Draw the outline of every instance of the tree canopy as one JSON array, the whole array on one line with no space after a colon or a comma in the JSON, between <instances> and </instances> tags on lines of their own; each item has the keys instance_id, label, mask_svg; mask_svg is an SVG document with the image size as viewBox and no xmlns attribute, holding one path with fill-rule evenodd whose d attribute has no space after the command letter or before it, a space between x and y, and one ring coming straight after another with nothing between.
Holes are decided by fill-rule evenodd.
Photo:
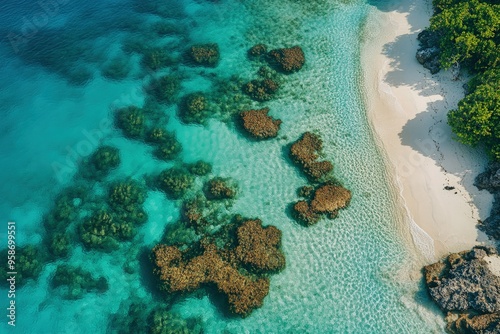
<instances>
[{"instance_id":1,"label":"tree canopy","mask_svg":"<svg viewBox=\"0 0 500 334\"><path fill-rule=\"evenodd\" d=\"M448 68L452 65L457 62L461 63L477 71L485 70L499 65L500 49L500 37L499 33L500 27L500 4L493 4L493 1L469 0L465 1L449 0L435 0L433 4L437 5L435 14L431 19L430 30L437 31L440 35L440 45L441 51L440 62L443 68Z\"/></svg>"}]
</instances>

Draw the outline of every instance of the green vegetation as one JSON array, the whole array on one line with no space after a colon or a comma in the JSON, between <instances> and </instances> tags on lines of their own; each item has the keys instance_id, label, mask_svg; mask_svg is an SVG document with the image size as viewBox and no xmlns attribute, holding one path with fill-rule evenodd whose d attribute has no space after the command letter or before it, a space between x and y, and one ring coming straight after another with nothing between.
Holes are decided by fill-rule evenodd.
<instances>
[{"instance_id":1,"label":"green vegetation","mask_svg":"<svg viewBox=\"0 0 500 334\"><path fill-rule=\"evenodd\" d=\"M457 62L470 68L478 71L482 71L499 65L499 48L500 42L498 32L500 28L500 4L493 4L494 1L474 0L463 1L453 0L434 0L434 4L436 11L434 15L431 19L431 30L439 32L440 36L440 46L441 50L440 63L443 68L448 68Z\"/></svg>"},{"instance_id":2,"label":"green vegetation","mask_svg":"<svg viewBox=\"0 0 500 334\"><path fill-rule=\"evenodd\" d=\"M450 111L448 118L449 123L461 142L472 145L484 144L493 158L499 160L500 158L500 73L500 69L496 68L479 75L469 83L471 91L464 99L459 102L457 109Z\"/></svg>"},{"instance_id":3,"label":"green vegetation","mask_svg":"<svg viewBox=\"0 0 500 334\"><path fill-rule=\"evenodd\" d=\"M451 110L448 116L449 123L461 142L471 145L484 145L493 159L500 160L500 20L500 4L494 0L433 0L435 12L431 20L430 29L438 34L440 42L440 64L442 68L448 68L457 63L468 70L476 76L468 83L468 93L464 99L459 102L457 109Z\"/></svg>"}]
</instances>

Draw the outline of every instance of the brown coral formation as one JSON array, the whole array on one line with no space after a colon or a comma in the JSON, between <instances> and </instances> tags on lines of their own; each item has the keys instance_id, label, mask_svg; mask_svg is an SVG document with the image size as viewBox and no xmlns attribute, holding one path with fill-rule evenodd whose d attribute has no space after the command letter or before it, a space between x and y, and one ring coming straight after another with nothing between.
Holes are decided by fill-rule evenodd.
<instances>
[{"instance_id":1,"label":"brown coral formation","mask_svg":"<svg viewBox=\"0 0 500 334\"><path fill-rule=\"evenodd\" d=\"M293 210L295 218L300 222L308 226L312 225L318 222L322 215L325 214L330 218L335 218L337 215L339 210L345 208L349 205L351 197L351 192L343 187L329 183L325 183L317 187L312 193L311 200L309 201L302 200L297 202L293 205Z\"/></svg>"},{"instance_id":2,"label":"brown coral formation","mask_svg":"<svg viewBox=\"0 0 500 334\"><path fill-rule=\"evenodd\" d=\"M253 137L259 139L264 139L273 138L277 136L280 128L281 120L272 118L273 117L268 116L269 108L266 108L258 110L249 110L241 112L240 115L244 129Z\"/></svg>"},{"instance_id":3,"label":"brown coral formation","mask_svg":"<svg viewBox=\"0 0 500 334\"><path fill-rule=\"evenodd\" d=\"M496 249L490 246L476 246L471 250L452 254L440 261L424 267L425 282L430 296L434 301L446 314L447 328L450 333L500 333L500 277L495 269L494 263L500 258Z\"/></svg>"},{"instance_id":4,"label":"brown coral formation","mask_svg":"<svg viewBox=\"0 0 500 334\"><path fill-rule=\"evenodd\" d=\"M305 56L303 51L298 45L293 47L289 48L276 49L269 52L268 55L272 64L279 70L285 73L292 73L297 71L301 69L305 62Z\"/></svg>"},{"instance_id":5,"label":"brown coral formation","mask_svg":"<svg viewBox=\"0 0 500 334\"><path fill-rule=\"evenodd\" d=\"M307 132L302 135L303 136L292 145L290 150L290 154L294 162L298 164L309 178L313 181L320 181L333 170L333 166L331 162L327 161L315 161L319 158L318 153L320 153L322 149L322 141L317 135Z\"/></svg>"},{"instance_id":6,"label":"brown coral formation","mask_svg":"<svg viewBox=\"0 0 500 334\"><path fill-rule=\"evenodd\" d=\"M294 217L301 223L302 223L307 226L313 225L317 223L321 217L321 216L313 211L310 206L308 202L304 200L302 200L297 202L293 205L293 209Z\"/></svg>"},{"instance_id":7,"label":"brown coral formation","mask_svg":"<svg viewBox=\"0 0 500 334\"><path fill-rule=\"evenodd\" d=\"M215 286L219 292L225 295L231 312L244 317L250 314L254 309L262 306L263 300L269 291L269 278L253 275L244 275L237 268L243 265L258 273L281 270L285 265L285 259L279 248L281 240L281 232L273 226L263 228L260 220L247 220L240 225L237 230L236 248L219 250L214 243L202 241L197 255L191 255L197 251L193 248L183 252L174 246L158 245L153 249L153 261L156 267L155 272L162 282L161 288L170 293L181 292L192 292L204 286Z\"/></svg>"},{"instance_id":8,"label":"brown coral formation","mask_svg":"<svg viewBox=\"0 0 500 334\"><path fill-rule=\"evenodd\" d=\"M214 43L204 44L194 45L189 48L188 53L188 59L196 65L208 67L216 67L218 63L220 55L219 54L219 49L218 45Z\"/></svg>"},{"instance_id":9,"label":"brown coral formation","mask_svg":"<svg viewBox=\"0 0 500 334\"><path fill-rule=\"evenodd\" d=\"M351 197L350 191L342 187L336 185L330 184L324 184L316 189L314 193L313 198L310 205L312 210L317 213L326 214L336 214L338 210L347 207L350 201Z\"/></svg>"},{"instance_id":10,"label":"brown coral formation","mask_svg":"<svg viewBox=\"0 0 500 334\"><path fill-rule=\"evenodd\" d=\"M262 227L261 220L249 220L244 223L238 228L237 233L238 246L235 249L235 253L238 260L243 264L248 266L258 272L278 271L283 269L285 265L285 258L283 254L279 249L281 240L281 231L274 226Z\"/></svg>"},{"instance_id":11,"label":"brown coral formation","mask_svg":"<svg viewBox=\"0 0 500 334\"><path fill-rule=\"evenodd\" d=\"M194 291L204 284L215 284L219 292L224 293L227 297L230 310L236 314L243 316L249 315L252 310L261 306L264 298L269 293L269 280L265 278L253 280L239 273L238 270L222 259L215 245L211 244L205 246L203 253L189 260L185 260L182 252L176 247L161 245L157 246L153 249L155 261L155 265L158 267L157 272L164 284L163 288L170 292L179 292Z\"/></svg>"},{"instance_id":12,"label":"brown coral formation","mask_svg":"<svg viewBox=\"0 0 500 334\"><path fill-rule=\"evenodd\" d=\"M205 186L205 195L207 199L214 200L230 199L236 197L236 191L233 186L231 186L229 180L217 177L208 181Z\"/></svg>"}]
</instances>

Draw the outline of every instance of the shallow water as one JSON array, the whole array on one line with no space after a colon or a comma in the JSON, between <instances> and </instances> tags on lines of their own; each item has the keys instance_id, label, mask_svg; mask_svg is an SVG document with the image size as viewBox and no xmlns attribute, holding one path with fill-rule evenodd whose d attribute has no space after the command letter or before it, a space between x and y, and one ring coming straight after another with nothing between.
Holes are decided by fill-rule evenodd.
<instances>
[{"instance_id":1,"label":"shallow water","mask_svg":"<svg viewBox=\"0 0 500 334\"><path fill-rule=\"evenodd\" d=\"M395 198L366 118L361 85L359 53L362 31L369 12L376 9L362 1L216 1L173 1L159 7L155 1L136 2L114 0L96 4L67 1L56 8L37 32L25 36L28 42L16 53L7 36L0 46L4 67L0 73L1 138L0 143L2 172L0 218L17 222L19 245L40 243L44 235L41 218L51 207L57 193L72 183L79 163L102 143L118 146L122 156L122 165L110 175L109 180L129 178L140 180L173 164L154 160L151 146L124 138L112 125L113 107L144 104L144 84L150 74L141 70L139 55L122 52L122 46L133 41L168 46L175 56L188 44L212 42L219 43L222 58L216 69L181 66L176 71L183 77L181 94L213 89L215 80L227 81L233 74L245 80L254 79L258 66L247 59L246 50L259 41L273 48L301 44L308 60L301 71L283 78L284 83L276 99L264 104L255 103L251 106L269 106L271 115L283 121L279 138L259 143L248 140L229 122L211 120L205 127L182 124L176 117L176 106L163 106L168 129L174 131L183 148L181 159L187 163L202 159L213 164L213 174L236 179L239 187L239 195L230 212L258 218L283 230L283 249L287 259L287 269L271 278L271 289L262 306L246 319L227 318L207 297L183 299L172 308L184 317L201 316L206 333L425 333L442 331L432 312L415 302L418 286L404 274L418 265L418 256L414 254L396 206ZM120 305L135 299L150 303L158 301L142 272L146 266L141 252L159 242L164 229L178 218L178 203L168 199L161 192L150 190L145 205L149 218L134 242L113 253L85 252L77 242L70 258L46 265L38 279L19 289L16 297L17 321L15 329L8 326L4 316L0 326L2 332L31 333L104 333L109 329L110 315L121 312ZM335 163L335 177L354 193L351 205L332 221L324 220L310 228L301 227L288 216L286 207L297 199L296 189L308 182L288 160L285 147L306 131L318 132L324 141L323 157ZM105 294L89 293L79 300L64 300L60 291L48 285L57 265L63 262L84 267L95 275L107 277L110 288ZM0 6L2 35L23 29L23 18L34 21L44 9L32 3L9 2ZM116 81L101 76L101 68L117 57L126 60L130 69L126 79ZM170 22L178 28L178 33L162 37L151 33L151 23ZM140 268L131 274L124 274L123 265L128 262ZM103 190L98 183L91 188L94 195ZM7 290L1 289L0 295L6 306ZM0 231L3 243L6 239L6 228Z\"/></svg>"}]
</instances>

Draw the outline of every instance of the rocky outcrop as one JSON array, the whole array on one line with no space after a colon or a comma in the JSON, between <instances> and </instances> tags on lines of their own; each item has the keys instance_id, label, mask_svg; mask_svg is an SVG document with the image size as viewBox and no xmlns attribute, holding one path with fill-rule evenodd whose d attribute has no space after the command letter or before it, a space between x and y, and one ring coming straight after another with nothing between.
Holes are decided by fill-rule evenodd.
<instances>
[{"instance_id":1,"label":"rocky outcrop","mask_svg":"<svg viewBox=\"0 0 500 334\"><path fill-rule=\"evenodd\" d=\"M424 271L425 279L429 293L432 298L444 312L448 312L447 320L449 331L456 333L498 333L498 324L500 308L500 278L497 266L500 258L494 248L478 246L469 251L452 254L442 261L425 267Z\"/></svg>"},{"instance_id":2,"label":"rocky outcrop","mask_svg":"<svg viewBox=\"0 0 500 334\"><path fill-rule=\"evenodd\" d=\"M320 181L333 170L333 164L328 161L316 161L319 157L318 153L321 153L323 143L320 137L310 132L305 132L300 139L293 143L290 149L290 154L293 161L299 165L307 176L313 181Z\"/></svg>"},{"instance_id":3,"label":"rocky outcrop","mask_svg":"<svg viewBox=\"0 0 500 334\"><path fill-rule=\"evenodd\" d=\"M281 124L281 120L272 118L273 117L268 116L269 108L265 108L258 110L250 110L244 111L240 113L243 128L248 132L248 134L257 139L264 139L273 138L277 136Z\"/></svg>"},{"instance_id":4,"label":"rocky outcrop","mask_svg":"<svg viewBox=\"0 0 500 334\"><path fill-rule=\"evenodd\" d=\"M249 315L254 309L262 306L263 300L269 291L269 278L258 274L273 272L283 269L285 265L285 257L279 248L281 241L281 232L273 226L262 228L262 222L257 219L244 221L236 230L236 240L227 240L228 244L235 244L234 248L219 249L214 243L205 240L187 250L183 251L176 247L165 245L157 245L153 250L152 259L155 266L154 271L161 280L161 288L170 293L176 293L191 292L206 286L214 286L226 297L229 309L233 313L244 317ZM247 271L241 271L243 267Z\"/></svg>"},{"instance_id":5,"label":"rocky outcrop","mask_svg":"<svg viewBox=\"0 0 500 334\"><path fill-rule=\"evenodd\" d=\"M416 53L416 57L419 63L423 65L425 68L429 69L432 74L438 73L440 69L439 58L440 51L439 46L439 38L437 34L428 30L424 30L420 32L417 38L419 41L421 46Z\"/></svg>"},{"instance_id":6,"label":"rocky outcrop","mask_svg":"<svg viewBox=\"0 0 500 334\"><path fill-rule=\"evenodd\" d=\"M485 172L481 173L476 177L474 185L481 190L484 189L488 190L490 192L500 192L500 162L494 162L490 163Z\"/></svg>"},{"instance_id":7,"label":"rocky outcrop","mask_svg":"<svg viewBox=\"0 0 500 334\"><path fill-rule=\"evenodd\" d=\"M332 219L336 217L339 210L345 208L349 205L351 198L351 192L341 186L330 183L324 183L311 191L309 200L303 200L296 202L293 206L293 213L295 218L301 223L307 226L313 225L318 222L322 215L326 215L327 217Z\"/></svg>"},{"instance_id":8,"label":"rocky outcrop","mask_svg":"<svg viewBox=\"0 0 500 334\"><path fill-rule=\"evenodd\" d=\"M281 72L288 73L292 73L298 71L302 68L305 63L305 56L303 50L298 46L293 46L295 47L278 49L273 50L268 53L268 57L271 65Z\"/></svg>"},{"instance_id":9,"label":"rocky outcrop","mask_svg":"<svg viewBox=\"0 0 500 334\"><path fill-rule=\"evenodd\" d=\"M486 190L493 194L495 199L489 217L479 224L478 228L487 234L487 235L496 240L500 240L500 162L491 162L485 171L476 177L474 185L481 190Z\"/></svg>"},{"instance_id":10,"label":"rocky outcrop","mask_svg":"<svg viewBox=\"0 0 500 334\"><path fill-rule=\"evenodd\" d=\"M424 66L424 68L425 68L429 69L432 74L438 73L440 69L438 56L440 51L439 48L435 47L430 47L432 48L421 49L417 51L416 56L418 62Z\"/></svg>"}]
</instances>

